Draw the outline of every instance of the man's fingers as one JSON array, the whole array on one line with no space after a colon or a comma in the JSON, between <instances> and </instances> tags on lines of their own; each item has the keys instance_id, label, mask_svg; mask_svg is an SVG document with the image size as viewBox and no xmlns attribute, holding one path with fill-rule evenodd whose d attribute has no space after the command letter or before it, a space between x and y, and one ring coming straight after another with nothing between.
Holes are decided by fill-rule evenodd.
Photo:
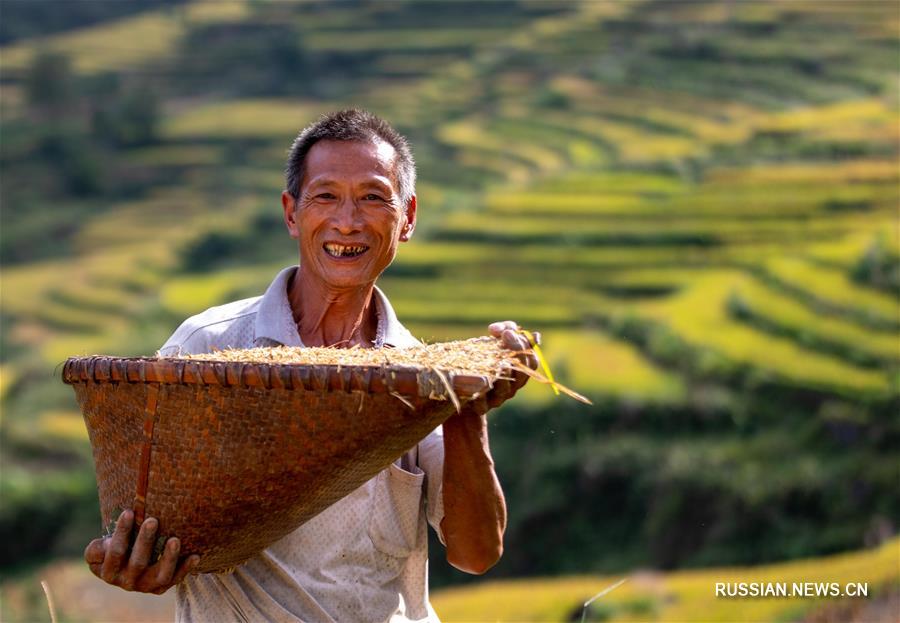
<instances>
[{"instance_id":1,"label":"man's fingers","mask_svg":"<svg viewBox=\"0 0 900 623\"><path fill-rule=\"evenodd\" d=\"M519 334L516 330L506 329L501 334L501 342L504 347L511 350L522 350L529 349L531 346L527 339L524 335Z\"/></svg>"},{"instance_id":2,"label":"man's fingers","mask_svg":"<svg viewBox=\"0 0 900 623\"><path fill-rule=\"evenodd\" d=\"M183 581L187 574L194 570L198 565L201 558L197 555L192 555L179 566L171 582L172 585L176 585Z\"/></svg>"},{"instance_id":3,"label":"man's fingers","mask_svg":"<svg viewBox=\"0 0 900 623\"><path fill-rule=\"evenodd\" d=\"M537 358L534 354L530 343L524 336L513 331L507 330L502 333L502 343L505 348L519 352L518 359L527 366L533 369L537 369L538 363ZM517 372L517 387L521 387L524 383L527 377L520 379L519 376L525 376Z\"/></svg>"},{"instance_id":4,"label":"man's fingers","mask_svg":"<svg viewBox=\"0 0 900 623\"><path fill-rule=\"evenodd\" d=\"M126 590L132 590L135 586L139 577L145 572L150 561L155 541L158 524L157 520L151 517L146 519L143 523L133 546L127 567L121 574L119 585Z\"/></svg>"},{"instance_id":5,"label":"man's fingers","mask_svg":"<svg viewBox=\"0 0 900 623\"><path fill-rule=\"evenodd\" d=\"M489 324L489 330L492 336L496 337L500 337L504 331L509 330L516 332L520 331L521 327L514 321L502 321ZM533 330L532 335L537 343L541 344L541 333Z\"/></svg>"},{"instance_id":6,"label":"man's fingers","mask_svg":"<svg viewBox=\"0 0 900 623\"><path fill-rule=\"evenodd\" d=\"M106 553L101 567L100 578L109 583L113 583L118 575L128 552L130 535L133 525L133 512L126 510L119 516L113 536L106 542Z\"/></svg>"},{"instance_id":7,"label":"man's fingers","mask_svg":"<svg viewBox=\"0 0 900 623\"><path fill-rule=\"evenodd\" d=\"M104 539L99 538L91 541L86 548L84 552L84 556L85 562L89 565L97 565L99 567L103 562L105 554Z\"/></svg>"},{"instance_id":8,"label":"man's fingers","mask_svg":"<svg viewBox=\"0 0 900 623\"><path fill-rule=\"evenodd\" d=\"M145 520L141 526L140 531L133 547L129 563L130 566L146 567L150 560L155 542L156 534L158 527L158 521L154 518L150 517Z\"/></svg>"},{"instance_id":9,"label":"man's fingers","mask_svg":"<svg viewBox=\"0 0 900 623\"><path fill-rule=\"evenodd\" d=\"M105 546L103 537L91 541L86 548L84 554L84 558L94 576L100 577L101 570L105 555Z\"/></svg>"},{"instance_id":10,"label":"man's fingers","mask_svg":"<svg viewBox=\"0 0 900 623\"><path fill-rule=\"evenodd\" d=\"M180 542L178 538L172 537L167 542L162 556L158 564L156 582L160 587L171 585L176 569L180 552Z\"/></svg>"},{"instance_id":11,"label":"man's fingers","mask_svg":"<svg viewBox=\"0 0 900 623\"><path fill-rule=\"evenodd\" d=\"M491 332L495 337L499 337L504 348L515 351L524 351L519 357L521 361L531 368L536 369L538 362L532 351L532 345L527 337L521 333L517 324L511 321L504 321L489 325ZM540 344L540 333L533 333L532 335L536 343Z\"/></svg>"},{"instance_id":12,"label":"man's fingers","mask_svg":"<svg viewBox=\"0 0 900 623\"><path fill-rule=\"evenodd\" d=\"M532 344L526 336L522 333L518 324L513 321L502 321L489 324L489 330L492 336L500 339L503 347L517 353L517 358L524 364L532 369L537 369L538 361L533 351ZM498 381L486 396L486 400L488 409L496 408L514 395L528 380L528 376L521 372L512 371L512 380ZM541 337L540 333L534 332L532 336L536 344L540 344Z\"/></svg>"},{"instance_id":13,"label":"man's fingers","mask_svg":"<svg viewBox=\"0 0 900 623\"><path fill-rule=\"evenodd\" d=\"M513 321L503 321L499 322L496 322L489 325L489 331L493 337L501 337L502 333L507 330L517 331L519 328L517 324Z\"/></svg>"},{"instance_id":14,"label":"man's fingers","mask_svg":"<svg viewBox=\"0 0 900 623\"><path fill-rule=\"evenodd\" d=\"M537 365L537 358L533 353L532 346L526 337L515 331L505 330L502 334L501 340L504 347L519 353L517 356L520 361L532 369L536 369ZM520 387L524 382L519 384Z\"/></svg>"}]
</instances>

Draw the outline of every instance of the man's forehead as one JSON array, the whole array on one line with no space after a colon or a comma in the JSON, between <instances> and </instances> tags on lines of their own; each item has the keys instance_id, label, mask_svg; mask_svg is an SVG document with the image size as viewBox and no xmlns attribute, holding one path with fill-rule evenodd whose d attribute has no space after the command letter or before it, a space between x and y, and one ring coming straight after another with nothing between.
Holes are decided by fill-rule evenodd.
<instances>
[{"instance_id":1,"label":"man's forehead","mask_svg":"<svg viewBox=\"0 0 900 623\"><path fill-rule=\"evenodd\" d=\"M306 160L306 179L329 173L335 174L374 173L394 178L394 169L397 153L392 145L376 136L369 140L353 141L321 140L314 144L308 153Z\"/></svg>"}]
</instances>

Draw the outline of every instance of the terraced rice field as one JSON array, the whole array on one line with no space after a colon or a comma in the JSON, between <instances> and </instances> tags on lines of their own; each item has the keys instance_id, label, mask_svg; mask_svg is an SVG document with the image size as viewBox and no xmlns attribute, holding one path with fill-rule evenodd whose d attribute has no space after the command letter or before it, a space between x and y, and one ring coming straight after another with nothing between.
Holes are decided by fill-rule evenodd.
<instances>
[{"instance_id":1,"label":"terraced rice field","mask_svg":"<svg viewBox=\"0 0 900 623\"><path fill-rule=\"evenodd\" d=\"M238 0L219 3L197 2L182 7L149 11L137 15L42 38L30 39L1 48L4 72L23 72L37 53L44 51L59 51L69 56L75 69L80 72L91 73L132 68L168 59L189 27L202 24L240 21L248 16L248 3Z\"/></svg>"},{"instance_id":2,"label":"terraced rice field","mask_svg":"<svg viewBox=\"0 0 900 623\"><path fill-rule=\"evenodd\" d=\"M464 195L462 208L421 210L424 238L403 249L389 283L402 315L413 325L459 325L473 331L492 318L517 317L534 326L560 327L576 334L593 315L628 314L663 322L693 343L802 383L887 392L895 362L886 332L897 325L897 297L854 281L848 272L882 231L891 233L890 248L896 250L895 211L898 202L896 144L884 138L896 133L897 103L887 96L849 92L858 85L841 76L811 74L786 90L798 99L774 108L760 102L785 85L759 81L755 100L707 92L734 64L722 61L713 72L680 69L692 47L672 56L662 35L630 24L650 24L663 19L687 25L733 23L740 32L795 14L825 27L836 27L834 7L814 11L811 4L756 3L723 11L720 6L671 5L645 14L642 5L588 3L571 14L536 16L519 36L518 52L499 53L500 24L474 30L436 23L416 33L373 30L352 37L354 48L378 55L391 48L391 63L428 48L463 46L474 55L438 73L434 68L396 92L403 98L363 92L390 115L418 102L427 107L436 85L459 84L466 97L448 108L476 107L478 91L494 89L491 107L445 122L434 109L433 137L422 142L425 162L442 153L452 171L479 169L492 175L492 184ZM128 311L145 300L122 294L130 288L152 291L172 268L170 250L207 226L202 204L187 210L198 215L196 224L173 231L161 217L182 218L190 192L181 199L164 194L157 202L122 207L80 230L75 287L71 269L27 267L7 271L7 283L21 284L24 295L4 304L5 312L41 326L47 344L63 337L126 332ZM242 99L199 104L169 117L164 127L167 144L134 155L143 164L195 168L198 172L218 159L215 143L245 137L261 141L256 168L233 173L244 181L260 174L266 188L277 188L276 164L291 135L324 107L312 101ZM247 19L249 8L234 2L216 11L202 3L184 9L154 12L52 38L46 43L74 53L76 68L87 73L105 67L87 41L117 42L118 30L164 28L170 38L181 32L164 24ZM691 76L692 83L649 88L634 80L626 86L590 66L590 59L611 44L624 23L650 40L629 71L654 77L663 66L673 76ZM181 314L225 299L231 273L180 279L163 288L162 304ZM743 34L728 43L728 60L750 69L776 58L806 59L817 52L795 44L786 25L764 50ZM882 68L885 32L876 3L853 15L850 27L864 34L868 45L845 49L861 59L859 71L875 74ZM871 153L827 159L798 156L773 162L759 146L760 137L775 136L806 145L862 145ZM352 22L341 10L314 14L320 29L308 44L318 50L346 40ZM136 37L133 55L98 55L119 68L151 63L173 45L163 38ZM802 328L819 344L860 344L866 360L888 363L887 369L859 368L824 349L791 343ZM521 60L542 51L569 60L543 86L552 107L530 94L540 81ZM769 330L729 317L727 302L737 292ZM5 49L4 62L15 69L35 43ZM720 46L713 29L699 36L695 45ZM462 291L464 304L450 305L443 294ZM837 39L824 58L855 42ZM710 331L713 317L727 323L727 332ZM159 49L139 49L136 41L154 40ZM260 271L249 270L261 288L267 279ZM640 367L659 365L636 352ZM807 88L829 96L805 99ZM192 298L178 292L193 281ZM430 182L440 196L448 184ZM704 268L686 275L678 268Z\"/></svg>"}]
</instances>

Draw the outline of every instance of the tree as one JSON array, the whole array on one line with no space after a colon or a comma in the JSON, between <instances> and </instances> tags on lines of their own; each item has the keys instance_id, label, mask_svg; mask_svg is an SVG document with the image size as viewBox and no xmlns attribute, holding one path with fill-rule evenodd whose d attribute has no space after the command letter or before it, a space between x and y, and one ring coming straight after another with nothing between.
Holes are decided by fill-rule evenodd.
<instances>
[{"instance_id":1,"label":"tree","mask_svg":"<svg viewBox=\"0 0 900 623\"><path fill-rule=\"evenodd\" d=\"M41 51L34 57L26 79L26 90L29 104L42 116L57 117L64 115L66 111L71 110L71 101L74 89L72 72L70 62L67 56L61 53L52 51Z\"/></svg>"}]
</instances>

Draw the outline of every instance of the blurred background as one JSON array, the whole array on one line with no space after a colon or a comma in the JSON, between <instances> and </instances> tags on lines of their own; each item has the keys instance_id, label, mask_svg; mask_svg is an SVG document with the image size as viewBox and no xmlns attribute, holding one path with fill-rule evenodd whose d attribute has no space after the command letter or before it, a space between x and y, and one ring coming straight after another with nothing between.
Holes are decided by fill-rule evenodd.
<instances>
[{"instance_id":1,"label":"blurred background","mask_svg":"<svg viewBox=\"0 0 900 623\"><path fill-rule=\"evenodd\" d=\"M142 597L103 587L79 561L85 544L101 532L90 447L72 391L60 382L60 364L69 356L91 354L152 355L186 316L223 302L262 293L278 270L298 257L280 219L285 152L299 129L325 111L361 106L387 118L411 139L419 166L420 229L380 281L409 329L429 342L482 334L490 321L510 318L544 334L545 353L560 380L595 400L589 408L535 385L491 417L492 444L510 508L505 556L485 577L469 577L448 567L439 546L431 551L432 598L445 621L580 621L585 600L623 576L630 581L590 606L584 620L892 621L900 615L900 397L900 244L898 240L900 4L889 0L499 1L190 2L173 0L1 0L0 5L0 202L0 398L2 402L0 473L0 618L5 621L50 620L39 580L48 580L61 621L172 620L172 597ZM714 582L758 580L869 582L869 599L715 600Z\"/></svg>"}]
</instances>

